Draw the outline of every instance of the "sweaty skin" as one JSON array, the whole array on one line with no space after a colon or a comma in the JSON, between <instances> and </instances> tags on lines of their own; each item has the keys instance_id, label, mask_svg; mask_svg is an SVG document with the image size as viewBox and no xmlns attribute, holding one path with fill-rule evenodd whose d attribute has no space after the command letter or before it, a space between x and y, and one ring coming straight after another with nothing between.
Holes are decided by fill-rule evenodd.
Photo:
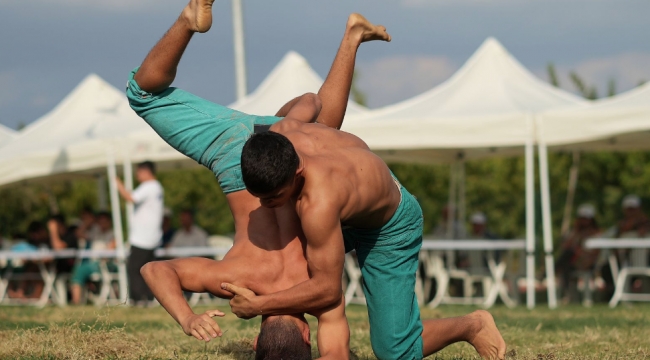
<instances>
[{"instance_id":1,"label":"sweaty skin","mask_svg":"<svg viewBox=\"0 0 650 360\"><path fill-rule=\"evenodd\" d=\"M300 218L303 231L307 239L306 251L311 278L289 289L268 295L254 296L236 296L231 301L231 307L234 313L241 317L246 318L261 314L267 315L308 311L313 306L326 306L337 301L341 293L341 279L344 256L344 245L341 225L370 229L379 228L388 222L400 204L401 194L386 164L368 148L366 144L356 136L318 124L310 124L288 117L271 126L270 130L286 136L292 143L300 159L300 164L291 184L270 194L256 194L264 207L275 208L292 205ZM485 359L504 359L506 345L497 328L491 315L484 311L478 311L463 317L423 321L423 356L427 356L454 342L466 341L473 345L479 354ZM305 118L316 118L320 109L315 100L310 112L303 108Z\"/></svg>"},{"instance_id":2,"label":"sweaty skin","mask_svg":"<svg viewBox=\"0 0 650 360\"><path fill-rule=\"evenodd\" d=\"M194 314L183 296L183 291L208 292L223 298L230 298L235 294L241 297L278 292L310 279L304 250L304 236L295 209L289 205L272 209L261 207L259 200L246 190L228 193L226 197L234 218L235 226L234 245L222 261L194 258L154 262L145 265L141 271L148 285L160 303L181 326L186 334L205 341L223 334L213 317L225 315L219 310L211 310L201 314ZM370 23L359 14L352 14L349 18L344 36L329 74L318 95L309 94L293 99L279 110L276 116L292 118L296 121L315 121L337 129L341 126L347 105L357 49L361 43L373 40L391 40L384 28ZM175 79L178 63L194 32L207 32L212 24L212 0L191 0L176 22L149 53L134 77L141 90L155 94L165 91ZM338 300L323 306L314 307L309 313L318 318L318 347L322 358L347 359L349 355L349 330L345 316L343 299L340 295ZM297 317L292 318L309 342L309 326ZM305 117L314 105L323 110L315 117ZM229 291L224 291L219 284L230 283Z\"/></svg>"}]
</instances>

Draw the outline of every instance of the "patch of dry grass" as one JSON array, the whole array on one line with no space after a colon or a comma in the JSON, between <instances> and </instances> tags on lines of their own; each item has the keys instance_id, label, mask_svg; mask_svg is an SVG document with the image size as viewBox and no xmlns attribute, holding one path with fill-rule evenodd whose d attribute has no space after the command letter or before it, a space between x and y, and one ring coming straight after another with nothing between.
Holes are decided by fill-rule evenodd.
<instances>
[{"instance_id":1,"label":"patch of dry grass","mask_svg":"<svg viewBox=\"0 0 650 360\"><path fill-rule=\"evenodd\" d=\"M259 319L243 321L230 314L218 321L225 331L224 337L206 344L184 335L181 329L162 308L140 309L119 306L100 309L89 307L48 308L44 309L6 307L0 308L0 359L220 359L253 359L252 341L259 329ZM554 359L650 359L650 306L637 304L611 310L603 305L588 309L577 306L567 307L552 311L540 306L532 312L522 307L511 309L496 307L491 311L509 346L509 359L530 359L539 360ZM374 359L369 342L369 329L365 307L351 306L347 310L351 331L351 349L357 359ZM429 359L476 359L476 354L469 344L454 344ZM459 306L436 309L422 309L422 318L437 318L463 315L473 309ZM312 338L315 342L316 322L311 317ZM228 307L218 307L228 313ZM196 311L206 311L206 307Z\"/></svg>"}]
</instances>

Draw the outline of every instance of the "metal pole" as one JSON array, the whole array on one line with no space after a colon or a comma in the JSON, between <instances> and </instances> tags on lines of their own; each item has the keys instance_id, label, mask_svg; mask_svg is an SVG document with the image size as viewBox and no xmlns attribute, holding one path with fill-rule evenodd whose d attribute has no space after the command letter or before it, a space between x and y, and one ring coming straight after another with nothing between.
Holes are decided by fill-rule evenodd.
<instances>
[{"instance_id":1,"label":"metal pole","mask_svg":"<svg viewBox=\"0 0 650 360\"><path fill-rule=\"evenodd\" d=\"M239 100L245 97L247 93L247 76L246 71L245 48L244 39L243 16L242 4L241 0L232 0L233 33L235 70L236 82L236 98Z\"/></svg>"},{"instance_id":2,"label":"metal pole","mask_svg":"<svg viewBox=\"0 0 650 360\"><path fill-rule=\"evenodd\" d=\"M116 241L116 246L118 257L117 261L118 263L119 289L120 302L126 303L128 298L127 294L128 290L128 286L125 260L126 256L124 246L123 229L116 180L117 174L114 154L112 146L107 150L107 171L109 183L110 198L113 223L113 228Z\"/></svg>"},{"instance_id":3,"label":"metal pole","mask_svg":"<svg viewBox=\"0 0 650 360\"><path fill-rule=\"evenodd\" d=\"M545 262L547 286L548 300L549 308L554 309L557 307L557 302L555 280L554 267L553 248L552 231L550 193L547 148L544 140L543 131L543 124L538 116L536 120L539 157L541 197L542 207L543 229L543 234L545 257Z\"/></svg>"},{"instance_id":4,"label":"metal pole","mask_svg":"<svg viewBox=\"0 0 650 360\"><path fill-rule=\"evenodd\" d=\"M132 162L128 150L123 153L123 168L124 184L126 189L131 193L134 188L133 179ZM134 204L130 202L126 202L127 224L127 233L129 232L132 225L131 222L133 218L134 214ZM129 149L129 146L123 146L123 149Z\"/></svg>"},{"instance_id":5,"label":"metal pole","mask_svg":"<svg viewBox=\"0 0 650 360\"><path fill-rule=\"evenodd\" d=\"M535 189L534 174L534 125L532 116L527 116L527 123L529 134L525 147L525 165L526 211L526 262L527 306L530 310L535 307L535 251L535 234L534 193Z\"/></svg>"}]
</instances>

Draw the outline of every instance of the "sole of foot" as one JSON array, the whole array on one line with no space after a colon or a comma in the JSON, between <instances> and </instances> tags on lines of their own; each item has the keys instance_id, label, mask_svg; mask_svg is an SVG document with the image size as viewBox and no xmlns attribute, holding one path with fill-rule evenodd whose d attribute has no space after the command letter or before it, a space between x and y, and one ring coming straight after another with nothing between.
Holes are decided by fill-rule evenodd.
<instances>
[{"instance_id":1,"label":"sole of foot","mask_svg":"<svg viewBox=\"0 0 650 360\"><path fill-rule=\"evenodd\" d=\"M349 16L347 26L351 34L354 34L360 37L360 42L374 41L377 40L389 42L391 41L391 36L387 32L385 27L381 25L374 25L361 15L357 13L354 13Z\"/></svg>"},{"instance_id":2,"label":"sole of foot","mask_svg":"<svg viewBox=\"0 0 650 360\"><path fill-rule=\"evenodd\" d=\"M191 0L184 10L183 13L183 17L187 20L190 30L201 33L205 33L211 28L212 22L212 6L215 0Z\"/></svg>"}]
</instances>

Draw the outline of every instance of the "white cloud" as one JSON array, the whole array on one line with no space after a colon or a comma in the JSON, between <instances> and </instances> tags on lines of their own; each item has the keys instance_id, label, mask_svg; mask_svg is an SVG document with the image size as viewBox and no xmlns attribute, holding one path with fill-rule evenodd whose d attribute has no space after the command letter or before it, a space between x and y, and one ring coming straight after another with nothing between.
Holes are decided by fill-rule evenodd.
<instances>
[{"instance_id":1,"label":"white cloud","mask_svg":"<svg viewBox=\"0 0 650 360\"><path fill-rule=\"evenodd\" d=\"M373 62L359 64L359 88L368 95L369 107L385 106L416 95L428 90L444 81L456 71L457 65L447 58L439 56L393 56L382 58Z\"/></svg>"}]
</instances>

